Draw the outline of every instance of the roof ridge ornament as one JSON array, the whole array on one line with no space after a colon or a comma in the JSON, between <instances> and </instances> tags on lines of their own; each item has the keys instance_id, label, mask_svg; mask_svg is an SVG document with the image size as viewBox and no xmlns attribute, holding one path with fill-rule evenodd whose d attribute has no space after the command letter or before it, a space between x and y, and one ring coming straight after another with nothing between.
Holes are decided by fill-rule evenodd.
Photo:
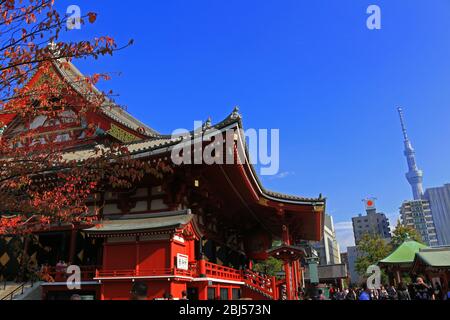
<instances>
[{"instance_id":1,"label":"roof ridge ornament","mask_svg":"<svg viewBox=\"0 0 450 320\"><path fill-rule=\"evenodd\" d=\"M212 125L212 122L211 117L208 117L208 118L204 124L203 126L203 130L210 129Z\"/></svg>"},{"instance_id":2,"label":"roof ridge ornament","mask_svg":"<svg viewBox=\"0 0 450 320\"><path fill-rule=\"evenodd\" d=\"M235 119L241 118L241 114L239 112L239 107L237 106L235 106L232 113L231 112L230 118Z\"/></svg>"},{"instance_id":3,"label":"roof ridge ornament","mask_svg":"<svg viewBox=\"0 0 450 320\"><path fill-rule=\"evenodd\" d=\"M48 49L53 56L56 56L60 54L60 50L58 44L53 41L52 41L50 42L49 42L47 46L48 48Z\"/></svg>"}]
</instances>

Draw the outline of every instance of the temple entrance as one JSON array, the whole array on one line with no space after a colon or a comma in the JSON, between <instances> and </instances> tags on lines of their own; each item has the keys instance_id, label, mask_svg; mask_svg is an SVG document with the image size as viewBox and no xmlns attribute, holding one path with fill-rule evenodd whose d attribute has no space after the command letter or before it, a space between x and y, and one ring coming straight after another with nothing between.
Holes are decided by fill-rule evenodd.
<instances>
[{"instance_id":1,"label":"temple entrance","mask_svg":"<svg viewBox=\"0 0 450 320\"><path fill-rule=\"evenodd\" d=\"M69 257L69 234L66 232L50 232L48 233L43 233L39 235L39 241L41 249L38 254L38 264L41 265L45 263L51 266L55 266L58 262L60 260L68 261Z\"/></svg>"},{"instance_id":2,"label":"temple entrance","mask_svg":"<svg viewBox=\"0 0 450 320\"><path fill-rule=\"evenodd\" d=\"M188 287L187 290L187 296L188 300L199 300L199 295L198 288L194 287Z\"/></svg>"}]
</instances>

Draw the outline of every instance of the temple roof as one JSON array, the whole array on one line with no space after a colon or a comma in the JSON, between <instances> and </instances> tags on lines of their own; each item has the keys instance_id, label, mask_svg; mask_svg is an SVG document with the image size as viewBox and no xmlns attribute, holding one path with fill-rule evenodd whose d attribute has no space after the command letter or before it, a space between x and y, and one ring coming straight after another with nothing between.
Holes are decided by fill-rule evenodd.
<instances>
[{"instance_id":1,"label":"temple roof","mask_svg":"<svg viewBox=\"0 0 450 320\"><path fill-rule=\"evenodd\" d=\"M379 264L383 265L394 264L409 264L413 262L416 254L421 249L427 248L427 246L423 244L419 243L415 241L406 241L401 245L392 253L387 257L380 261Z\"/></svg>"},{"instance_id":2,"label":"temple roof","mask_svg":"<svg viewBox=\"0 0 450 320\"><path fill-rule=\"evenodd\" d=\"M428 248L422 249L415 255L414 264L422 264L426 266L438 268L441 267L445 267L450 268L450 247L439 247L437 248Z\"/></svg>"},{"instance_id":3,"label":"temple roof","mask_svg":"<svg viewBox=\"0 0 450 320\"><path fill-rule=\"evenodd\" d=\"M192 220L193 216L189 210L184 210L182 211L176 211L159 213L132 215L126 215L101 221L98 225L84 230L88 234L94 236L111 235L116 234L145 233L151 231L172 230L187 225Z\"/></svg>"},{"instance_id":4,"label":"temple roof","mask_svg":"<svg viewBox=\"0 0 450 320\"><path fill-rule=\"evenodd\" d=\"M184 141L185 136L174 136L158 134L153 137L143 140L129 143L124 145L133 156L137 158L149 155L169 153L172 147ZM325 205L325 199L320 195L316 198L312 198L290 195L271 191L264 188L253 165L246 161L252 176L261 193L268 198L277 201L285 201L295 203L304 203L321 205ZM229 128L243 129L241 116L236 107L231 114L223 120L213 125L209 119L203 127L201 133L212 129L221 130L225 130ZM63 155L66 160L73 160L81 162L87 158L95 156L95 149L86 149L68 152ZM191 139L200 132L192 131L188 135ZM248 151L245 147L245 152L248 160ZM97 146L97 148L102 148L102 146Z\"/></svg>"},{"instance_id":5,"label":"temple roof","mask_svg":"<svg viewBox=\"0 0 450 320\"><path fill-rule=\"evenodd\" d=\"M112 100L105 96L105 100L101 108L102 112L110 118L131 129L137 131L140 129L144 130L144 134L150 137L159 135L156 131L134 117L125 110L113 102ZM89 84L85 81L79 81L85 78L83 74L78 70L74 64L66 59L60 59L58 60L53 60L52 64L61 75L71 86L74 90L82 95L89 93L92 89L96 94L103 95L93 84L89 89Z\"/></svg>"}]
</instances>

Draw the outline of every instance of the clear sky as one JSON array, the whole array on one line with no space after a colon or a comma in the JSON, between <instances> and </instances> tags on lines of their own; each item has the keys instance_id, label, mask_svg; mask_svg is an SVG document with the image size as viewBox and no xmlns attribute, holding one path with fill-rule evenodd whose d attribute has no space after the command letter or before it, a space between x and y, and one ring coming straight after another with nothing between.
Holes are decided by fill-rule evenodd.
<instances>
[{"instance_id":1,"label":"clear sky","mask_svg":"<svg viewBox=\"0 0 450 320\"><path fill-rule=\"evenodd\" d=\"M403 153L402 137L396 107L404 107L409 134L417 153L418 164L424 171L424 187L438 186L450 181L450 1L446 0L269 0L259 1L226 0L163 0L141 1L74 0L69 4L78 4L84 14L93 10L99 14L96 24L68 32L67 38L80 39L95 35L109 35L124 44L133 37L135 44L109 58L76 62L84 73L114 72L112 80L102 84L101 89L111 89L119 95L116 100L135 116L160 132L169 133L176 128L192 128L194 120L204 120L210 115L214 123L226 117L239 104L245 128L280 128L280 174L275 177L262 177L266 188L291 194L316 197L321 193L328 198L327 211L334 217L343 251L352 240L351 217L365 210L361 199L370 196L378 198L378 209L395 218L402 201L413 197L404 175L407 168ZM381 7L382 30L368 30L366 26L366 9L372 3ZM67 2L58 4L64 11Z\"/></svg>"}]
</instances>

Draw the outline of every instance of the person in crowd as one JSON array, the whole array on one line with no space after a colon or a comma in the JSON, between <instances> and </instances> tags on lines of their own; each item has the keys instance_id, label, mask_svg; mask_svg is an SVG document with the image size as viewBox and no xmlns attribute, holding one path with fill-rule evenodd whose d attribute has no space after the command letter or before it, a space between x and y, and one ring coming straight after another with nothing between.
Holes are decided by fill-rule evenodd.
<instances>
[{"instance_id":1,"label":"person in crowd","mask_svg":"<svg viewBox=\"0 0 450 320\"><path fill-rule=\"evenodd\" d=\"M329 289L329 296L331 300L335 300L335 295L336 291L334 287L333 286L332 284Z\"/></svg>"},{"instance_id":2,"label":"person in crowd","mask_svg":"<svg viewBox=\"0 0 450 320\"><path fill-rule=\"evenodd\" d=\"M443 291L441 286L439 282L435 282L434 289L434 295L436 300L443 300Z\"/></svg>"},{"instance_id":3,"label":"person in crowd","mask_svg":"<svg viewBox=\"0 0 450 320\"><path fill-rule=\"evenodd\" d=\"M76 294L74 294L70 297L70 301L71 300L77 301L82 300L80 295Z\"/></svg>"},{"instance_id":4,"label":"person in crowd","mask_svg":"<svg viewBox=\"0 0 450 320\"><path fill-rule=\"evenodd\" d=\"M147 284L145 282L137 281L133 283L133 284L131 292L131 300L147 300L148 290Z\"/></svg>"},{"instance_id":5,"label":"person in crowd","mask_svg":"<svg viewBox=\"0 0 450 320\"><path fill-rule=\"evenodd\" d=\"M444 300L450 301L450 282L448 282L447 290L446 294L444 298Z\"/></svg>"},{"instance_id":6,"label":"person in crowd","mask_svg":"<svg viewBox=\"0 0 450 320\"><path fill-rule=\"evenodd\" d=\"M387 288L388 296L389 296L389 300L398 300L398 296L397 291L393 285L391 284L389 284Z\"/></svg>"},{"instance_id":7,"label":"person in crowd","mask_svg":"<svg viewBox=\"0 0 450 320\"><path fill-rule=\"evenodd\" d=\"M357 300L357 293L356 293L354 288L352 287L350 287L347 294L346 293L345 300L353 300L351 301Z\"/></svg>"},{"instance_id":8,"label":"person in crowd","mask_svg":"<svg viewBox=\"0 0 450 320\"><path fill-rule=\"evenodd\" d=\"M346 289L340 289L339 291L338 300L345 300L346 295L348 292L348 290Z\"/></svg>"},{"instance_id":9,"label":"person in crowd","mask_svg":"<svg viewBox=\"0 0 450 320\"><path fill-rule=\"evenodd\" d=\"M347 293L347 290L342 289L338 289L338 291L337 295L336 300L345 300L345 297Z\"/></svg>"},{"instance_id":10,"label":"person in crowd","mask_svg":"<svg viewBox=\"0 0 450 320\"><path fill-rule=\"evenodd\" d=\"M326 300L324 293L322 289L319 289L318 292L318 300Z\"/></svg>"},{"instance_id":11,"label":"person in crowd","mask_svg":"<svg viewBox=\"0 0 450 320\"><path fill-rule=\"evenodd\" d=\"M379 294L378 290L374 289L370 290L371 301L372 300L379 300Z\"/></svg>"},{"instance_id":12,"label":"person in crowd","mask_svg":"<svg viewBox=\"0 0 450 320\"><path fill-rule=\"evenodd\" d=\"M348 291L348 293L346 297L345 296L345 300L351 300L353 301L358 300L358 295L356 291L355 292L355 288L351 287L350 287Z\"/></svg>"},{"instance_id":13,"label":"person in crowd","mask_svg":"<svg viewBox=\"0 0 450 320\"><path fill-rule=\"evenodd\" d=\"M379 290L378 293L379 300L388 300L389 296L387 291L385 287L386 286L381 285Z\"/></svg>"},{"instance_id":14,"label":"person in crowd","mask_svg":"<svg viewBox=\"0 0 450 320\"><path fill-rule=\"evenodd\" d=\"M363 283L362 286L362 291L359 296L359 300L365 301L372 300L371 290L368 288L366 283Z\"/></svg>"},{"instance_id":15,"label":"person in crowd","mask_svg":"<svg viewBox=\"0 0 450 320\"><path fill-rule=\"evenodd\" d=\"M407 287L409 294L411 298L411 300L414 298L415 294L414 283L409 283Z\"/></svg>"},{"instance_id":16,"label":"person in crowd","mask_svg":"<svg viewBox=\"0 0 450 320\"><path fill-rule=\"evenodd\" d=\"M187 294L186 291L182 291L181 301L182 300L188 300Z\"/></svg>"},{"instance_id":17,"label":"person in crowd","mask_svg":"<svg viewBox=\"0 0 450 320\"><path fill-rule=\"evenodd\" d=\"M316 294L312 297L312 300L326 300L325 296L323 292L323 289L318 289Z\"/></svg>"},{"instance_id":18,"label":"person in crowd","mask_svg":"<svg viewBox=\"0 0 450 320\"><path fill-rule=\"evenodd\" d=\"M425 283L422 277L418 277L414 286L414 292L415 290L414 299L417 300L433 300L433 293L432 295L430 286Z\"/></svg>"},{"instance_id":19,"label":"person in crowd","mask_svg":"<svg viewBox=\"0 0 450 320\"><path fill-rule=\"evenodd\" d=\"M54 282L55 282L55 280L50 274L50 272L49 267L47 263L44 263L41 267L41 269L39 273L38 274L39 277L42 281L51 283Z\"/></svg>"},{"instance_id":20,"label":"person in crowd","mask_svg":"<svg viewBox=\"0 0 450 320\"><path fill-rule=\"evenodd\" d=\"M64 280L66 277L67 265L64 260L60 259L56 265L55 268L55 276L57 281L64 281Z\"/></svg>"},{"instance_id":21,"label":"person in crowd","mask_svg":"<svg viewBox=\"0 0 450 320\"><path fill-rule=\"evenodd\" d=\"M400 282L397 288L397 294L398 300L411 300L411 297L407 287L403 282Z\"/></svg>"}]
</instances>

